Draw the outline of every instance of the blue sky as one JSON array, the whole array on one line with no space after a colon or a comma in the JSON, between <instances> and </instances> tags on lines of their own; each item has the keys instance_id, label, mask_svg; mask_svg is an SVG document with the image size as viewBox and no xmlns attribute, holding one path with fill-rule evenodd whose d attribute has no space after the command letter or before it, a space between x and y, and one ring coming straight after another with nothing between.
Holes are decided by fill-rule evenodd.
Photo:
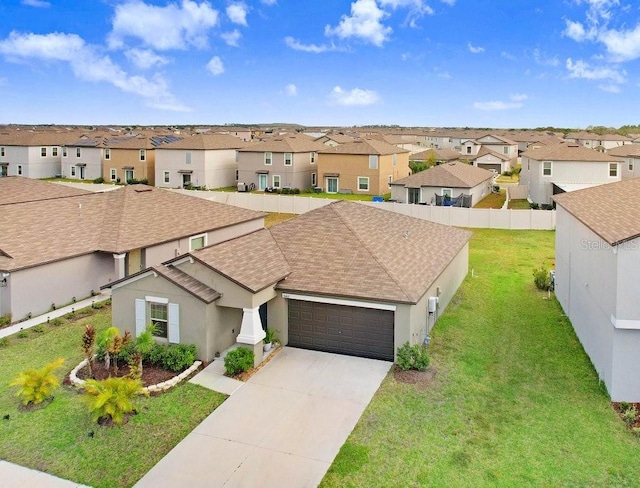
<instances>
[{"instance_id":1,"label":"blue sky","mask_svg":"<svg viewBox=\"0 0 640 488\"><path fill-rule=\"evenodd\" d=\"M306 125L342 125L395 124L405 126L530 127L549 126L584 128L590 125L617 126L640 123L640 4L618 0L555 0L551 1L507 0L320 0L1 0L0 11L0 95L2 102L0 123L115 124L163 125L290 122Z\"/></svg>"}]
</instances>

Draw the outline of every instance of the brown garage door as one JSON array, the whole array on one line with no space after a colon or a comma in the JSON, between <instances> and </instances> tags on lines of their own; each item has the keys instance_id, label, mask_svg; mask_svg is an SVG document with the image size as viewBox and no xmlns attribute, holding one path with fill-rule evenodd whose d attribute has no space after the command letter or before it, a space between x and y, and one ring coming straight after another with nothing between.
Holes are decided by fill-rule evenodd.
<instances>
[{"instance_id":1,"label":"brown garage door","mask_svg":"<svg viewBox=\"0 0 640 488\"><path fill-rule=\"evenodd\" d=\"M298 300L289 300L288 312L289 332L289 346L364 357L394 361L394 311L389 311L332 304L309 302Z\"/></svg>"}]
</instances>

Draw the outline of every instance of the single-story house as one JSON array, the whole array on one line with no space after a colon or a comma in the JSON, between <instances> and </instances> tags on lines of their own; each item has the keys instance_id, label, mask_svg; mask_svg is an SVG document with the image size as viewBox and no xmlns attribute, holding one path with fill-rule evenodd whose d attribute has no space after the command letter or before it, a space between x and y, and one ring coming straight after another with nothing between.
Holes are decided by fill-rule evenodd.
<instances>
[{"instance_id":1,"label":"single-story house","mask_svg":"<svg viewBox=\"0 0 640 488\"><path fill-rule=\"evenodd\" d=\"M198 248L252 232L264 226L264 214L144 185L131 185L103 193L84 192L63 187L58 183L36 182L19 177L0 178L0 272L3 280L0 289L0 316L10 314L15 322L31 314L37 315L96 293L103 285Z\"/></svg>"},{"instance_id":2,"label":"single-story house","mask_svg":"<svg viewBox=\"0 0 640 488\"><path fill-rule=\"evenodd\" d=\"M239 343L255 350L256 362L261 362L264 329L273 328L282 343L297 347L388 360L394 359L396 349L406 342L414 344L423 342L467 274L470 232L387 211L358 202L337 201L277 225L196 250L107 285L112 291L114 326L138 335L150 321L161 326L164 341L196 344L200 359L210 361L230 346Z\"/></svg>"},{"instance_id":3,"label":"single-story house","mask_svg":"<svg viewBox=\"0 0 640 488\"><path fill-rule=\"evenodd\" d=\"M462 195L466 195L467 206L471 206L481 200L491 192L494 173L490 171L458 161L435 166L391 183L391 198L401 203L423 204L435 204L440 201L439 197L443 197L450 201L456 199Z\"/></svg>"},{"instance_id":4,"label":"single-story house","mask_svg":"<svg viewBox=\"0 0 640 488\"><path fill-rule=\"evenodd\" d=\"M640 347L640 302L638 298L638 279L640 269L640 179L636 178L554 196L557 210L555 272L555 294L599 376L606 386L612 401L640 402L640 363L637 358Z\"/></svg>"}]
</instances>

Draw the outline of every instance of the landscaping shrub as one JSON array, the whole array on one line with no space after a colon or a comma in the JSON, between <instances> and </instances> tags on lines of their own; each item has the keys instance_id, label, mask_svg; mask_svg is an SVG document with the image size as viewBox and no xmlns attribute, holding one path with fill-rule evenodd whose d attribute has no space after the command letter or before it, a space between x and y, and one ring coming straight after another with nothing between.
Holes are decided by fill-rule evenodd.
<instances>
[{"instance_id":1,"label":"landscaping shrub","mask_svg":"<svg viewBox=\"0 0 640 488\"><path fill-rule=\"evenodd\" d=\"M407 341L403 346L399 347L397 353L397 363L400 368L405 371L407 370L414 369L420 371L425 371L429 364L429 358L427 354L427 348L420 344L416 344L411 347Z\"/></svg>"},{"instance_id":2,"label":"landscaping shrub","mask_svg":"<svg viewBox=\"0 0 640 488\"><path fill-rule=\"evenodd\" d=\"M239 347L228 352L224 359L225 369L228 375L233 375L245 372L253 366L254 362L254 355L253 351L243 347Z\"/></svg>"},{"instance_id":3,"label":"landscaping shrub","mask_svg":"<svg viewBox=\"0 0 640 488\"><path fill-rule=\"evenodd\" d=\"M29 335L27 330L21 330L17 335L18 338L23 339L27 337Z\"/></svg>"},{"instance_id":4,"label":"landscaping shrub","mask_svg":"<svg viewBox=\"0 0 640 488\"><path fill-rule=\"evenodd\" d=\"M5 347L9 345L10 341L8 337L2 337L4 338L0 338L0 347Z\"/></svg>"},{"instance_id":5,"label":"landscaping shrub","mask_svg":"<svg viewBox=\"0 0 640 488\"><path fill-rule=\"evenodd\" d=\"M59 382L53 371L61 366L64 362L64 358L60 358L37 370L33 369L24 371L18 374L18 376L11 381L10 386L16 386L19 388L16 396L20 397L24 405L41 403L48 398L52 396L53 392L58 386Z\"/></svg>"},{"instance_id":6,"label":"landscaping shrub","mask_svg":"<svg viewBox=\"0 0 640 488\"><path fill-rule=\"evenodd\" d=\"M45 332L45 328L44 325L40 324L35 326L32 329L34 333L43 333Z\"/></svg>"},{"instance_id":7,"label":"landscaping shrub","mask_svg":"<svg viewBox=\"0 0 640 488\"><path fill-rule=\"evenodd\" d=\"M152 348L147 355L143 359L156 366L162 366L165 352L165 347L161 345L156 343Z\"/></svg>"},{"instance_id":8,"label":"landscaping shrub","mask_svg":"<svg viewBox=\"0 0 640 488\"><path fill-rule=\"evenodd\" d=\"M101 184L104 183L104 178L102 177L98 177L93 180L93 183L97 184Z\"/></svg>"},{"instance_id":9,"label":"landscaping shrub","mask_svg":"<svg viewBox=\"0 0 640 488\"><path fill-rule=\"evenodd\" d=\"M176 372L182 371L191 366L196 359L196 345L172 344L165 348L163 360L163 368Z\"/></svg>"},{"instance_id":10,"label":"landscaping shrub","mask_svg":"<svg viewBox=\"0 0 640 488\"><path fill-rule=\"evenodd\" d=\"M551 286L551 279L550 275L549 270L542 266L540 268L534 269L533 273L535 286L540 290L546 291L550 290Z\"/></svg>"},{"instance_id":11,"label":"landscaping shrub","mask_svg":"<svg viewBox=\"0 0 640 488\"><path fill-rule=\"evenodd\" d=\"M629 426L631 426L637 420L638 414L637 408L633 405L628 405L624 406L621 405L621 416L624 422Z\"/></svg>"},{"instance_id":12,"label":"landscaping shrub","mask_svg":"<svg viewBox=\"0 0 640 488\"><path fill-rule=\"evenodd\" d=\"M51 319L49 323L51 324L50 325L55 327L59 326L63 324L63 320L61 317L58 317Z\"/></svg>"},{"instance_id":13,"label":"landscaping shrub","mask_svg":"<svg viewBox=\"0 0 640 488\"><path fill-rule=\"evenodd\" d=\"M91 379L87 380L85 384L86 401L90 412L92 416L93 421L106 420L110 420L115 424L120 424L123 422L125 415L136 411L136 407L134 399L139 393L143 392L143 387L141 381L126 377L110 377L104 380L100 381Z\"/></svg>"},{"instance_id":14,"label":"landscaping shrub","mask_svg":"<svg viewBox=\"0 0 640 488\"><path fill-rule=\"evenodd\" d=\"M5 314L7 315L0 316L0 328L9 325L11 322L12 315L10 314Z\"/></svg>"}]
</instances>

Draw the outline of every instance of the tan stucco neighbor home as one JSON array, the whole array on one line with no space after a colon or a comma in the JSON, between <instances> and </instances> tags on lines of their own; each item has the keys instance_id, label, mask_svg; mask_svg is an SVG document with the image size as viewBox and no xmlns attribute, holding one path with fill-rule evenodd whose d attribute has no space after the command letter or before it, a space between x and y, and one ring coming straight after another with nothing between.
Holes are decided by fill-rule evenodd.
<instances>
[{"instance_id":1,"label":"tan stucco neighbor home","mask_svg":"<svg viewBox=\"0 0 640 488\"><path fill-rule=\"evenodd\" d=\"M264 226L264 214L143 185L131 185L103 193L93 193L70 189L57 184L17 177L0 178L0 271L2 278L0 290L0 315L11 314L14 322L31 314L42 314L58 306L89 296L103 285L197 248L223 241L252 232Z\"/></svg>"},{"instance_id":2,"label":"tan stucco neighbor home","mask_svg":"<svg viewBox=\"0 0 640 488\"><path fill-rule=\"evenodd\" d=\"M556 277L555 294L591 361L599 377L603 381L613 401L640 402L640 363L637 358L640 348L640 307L638 280L640 270L640 177L554 196L557 207L556 246Z\"/></svg>"},{"instance_id":3,"label":"tan stucco neighbor home","mask_svg":"<svg viewBox=\"0 0 640 488\"><path fill-rule=\"evenodd\" d=\"M391 197L401 203L407 203L416 204L420 203L431 204L436 204L446 198L465 203L460 205L469 207L477 203L490 193L494 174L490 171L458 161L438 165L391 183ZM466 196L462 199L458 199L462 195Z\"/></svg>"},{"instance_id":4,"label":"tan stucco neighbor home","mask_svg":"<svg viewBox=\"0 0 640 488\"><path fill-rule=\"evenodd\" d=\"M324 149L318 153L318 186L323 188L325 192L332 193L346 192L351 193L374 195L381 195L390 191L390 184L394 181L407 176L411 173L409 167L409 157L410 151L377 139L362 139L351 143L347 143Z\"/></svg>"},{"instance_id":5,"label":"tan stucco neighbor home","mask_svg":"<svg viewBox=\"0 0 640 488\"><path fill-rule=\"evenodd\" d=\"M338 201L277 225L194 251L110 284L113 302L113 325L139 334L150 321L167 330L167 342L196 343L200 359L210 361L226 349L238 343L254 350L257 364L262 358L262 342L266 328L275 329L281 342L291 346L393 361L396 349L405 342L422 343L465 277L468 269L468 244L471 232L394 213L356 202Z\"/></svg>"}]
</instances>

